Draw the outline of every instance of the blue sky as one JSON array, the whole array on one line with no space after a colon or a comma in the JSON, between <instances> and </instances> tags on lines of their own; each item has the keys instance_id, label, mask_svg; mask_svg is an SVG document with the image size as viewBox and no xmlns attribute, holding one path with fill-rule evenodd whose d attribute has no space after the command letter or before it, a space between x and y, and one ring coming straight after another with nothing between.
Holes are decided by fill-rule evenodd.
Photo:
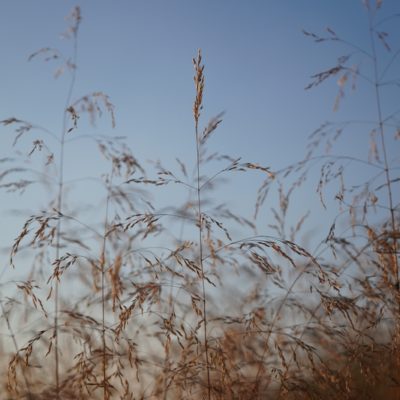
<instances>
[{"instance_id":1,"label":"blue sky","mask_svg":"<svg viewBox=\"0 0 400 400\"><path fill-rule=\"evenodd\" d=\"M304 157L307 136L326 120L339 121L351 119L368 120L377 118L372 89L360 82L356 93L347 90L338 112L333 112L333 104L338 91L337 77L312 90L304 90L313 74L334 66L338 56L349 53L349 49L338 43L317 44L303 35L302 29L327 36L326 28L330 27L339 35L362 47L369 47L367 15L360 0L259 0L153 1L123 0L116 2L97 0L79 2L83 18L80 30L77 80L74 92L74 98L99 90L108 94L116 108L117 127L112 131L110 120L104 115L95 128L83 124L85 133L126 136L135 156L145 164L147 160L161 160L168 166L172 166L176 156L190 164L195 156L192 109L194 95L192 58L201 47L205 66L206 85L204 101L203 123L220 112L225 111L224 120L210 143L212 149L277 169ZM76 3L69 1L30 1L2 1L0 17L0 44L2 59L0 79L0 120L13 116L45 126L55 132L60 131L68 80L66 75L54 80L52 75L56 65L38 60L27 62L28 55L42 47L55 47L70 55L71 42L59 39L66 26L64 18ZM34 209L43 203L34 190L28 189L23 201L15 194L0 193L1 209L6 228L0 230L3 247L13 238L18 230L8 212L10 208ZM70 178L103 172L88 143L82 141L67 153L67 173ZM368 154L368 132L363 126L348 133L335 150L336 154ZM255 198L245 194L250 186L257 190L261 178L252 177L230 186L224 193L235 206L243 206L248 214L247 204ZM293 206L300 214L313 204L318 204L314 186L300 194L298 205ZM0 158L9 155L13 138L12 129L0 127ZM398 89L385 91L384 108L388 114L397 108ZM397 18L386 23L394 50L400 41L400 29ZM400 3L395 0L385 0L379 18L400 13ZM319 206L316 220L332 218ZM23 153L29 150L32 138L20 142ZM354 57L368 75L370 68L360 57ZM399 65L398 61L387 74L394 77ZM260 226L267 225L268 214L263 214ZM391 146L391 157L395 156L396 150ZM388 59L381 48L378 53Z\"/></svg>"}]
</instances>

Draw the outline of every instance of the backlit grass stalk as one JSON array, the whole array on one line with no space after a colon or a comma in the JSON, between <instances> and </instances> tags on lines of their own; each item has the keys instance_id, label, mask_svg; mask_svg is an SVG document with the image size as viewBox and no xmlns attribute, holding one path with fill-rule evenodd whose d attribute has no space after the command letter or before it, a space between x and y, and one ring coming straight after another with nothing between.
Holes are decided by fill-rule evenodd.
<instances>
[{"instance_id":1,"label":"backlit grass stalk","mask_svg":"<svg viewBox=\"0 0 400 400\"><path fill-rule=\"evenodd\" d=\"M106 268L106 254L107 238L107 234L109 227L108 223L110 203L112 194L112 187L113 171L110 177L106 177L107 194L105 214L103 239L100 258L101 282L101 299L102 317L101 321L102 351L102 371L103 399L105 400L110 398L110 395L108 387L107 374L107 360L106 333L105 317L106 309L106 296L105 292L106 286L105 278Z\"/></svg>"},{"instance_id":2,"label":"backlit grass stalk","mask_svg":"<svg viewBox=\"0 0 400 400\"><path fill-rule=\"evenodd\" d=\"M73 36L73 52L71 68L71 79L68 90L63 116L62 128L60 141L59 166L58 196L57 199L57 211L62 215L63 209L63 198L64 176L64 167L65 145L66 135L68 131L68 120L69 110L76 79L76 71L78 48L78 31L81 20L80 7L75 7L71 16L74 18L74 23L71 28L71 32ZM60 398L59 345L59 280L58 277L55 281L54 316L54 326L55 344L54 348L55 360L56 399ZM60 216L57 221L56 240L56 260L58 260L60 256L60 252L62 223L62 217Z\"/></svg>"},{"instance_id":3,"label":"backlit grass stalk","mask_svg":"<svg viewBox=\"0 0 400 400\"><path fill-rule=\"evenodd\" d=\"M375 12L368 5L369 30L372 56L373 72L373 81L375 93L376 108L378 117L379 134L381 143L383 158L384 168L388 197L390 220L393 237L393 249L394 275L395 286L396 290L400 291L399 273L399 269L397 253L398 249L397 242L397 237L396 233L398 232L396 223L392 189L392 180L390 174L390 165L388 160L387 147L385 141L384 123L382 111L381 94L381 80L379 77L379 68L374 36L376 33L374 26L374 16Z\"/></svg>"},{"instance_id":4,"label":"backlit grass stalk","mask_svg":"<svg viewBox=\"0 0 400 400\"><path fill-rule=\"evenodd\" d=\"M202 279L203 312L204 330L204 344L206 361L207 381L207 386L208 398L211 399L211 390L210 371L209 356L207 322L207 304L205 282L205 275L203 261L203 239L202 216L201 186L200 165L201 161L200 156L200 151L201 141L199 133L199 122L200 112L202 109L202 104L204 85L204 77L203 73L204 67L201 62L202 61L201 52L199 49L197 57L193 59L193 62L195 70L194 83L195 83L196 95L193 107L193 112L195 124L196 154L197 180L196 178L197 190L198 234L199 234L199 254L198 261L201 269Z\"/></svg>"}]
</instances>

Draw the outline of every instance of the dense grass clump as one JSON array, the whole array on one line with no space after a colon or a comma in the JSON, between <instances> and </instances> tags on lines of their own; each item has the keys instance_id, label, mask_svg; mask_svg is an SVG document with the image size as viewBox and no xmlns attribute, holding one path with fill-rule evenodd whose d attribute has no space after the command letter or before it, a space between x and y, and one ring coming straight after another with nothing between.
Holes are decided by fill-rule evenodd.
<instances>
[{"instance_id":1,"label":"dense grass clump","mask_svg":"<svg viewBox=\"0 0 400 400\"><path fill-rule=\"evenodd\" d=\"M43 153L43 164L32 169L21 154L2 159L1 188L23 192L28 186L43 185L51 196L47 205L26 220L10 247L9 271L1 283L2 357L1 398L22 399L390 399L400 396L400 376L399 173L398 159L390 160L389 147L398 145L400 128L397 113L385 115L383 86L400 82L385 82L385 75L400 53L391 51L387 61L378 62L379 46L391 50L388 36L377 22L381 2L366 3L370 49L361 49L329 29L325 37L306 31L304 35L318 42L333 42L351 48L351 54L339 58L333 67L313 75L308 90L332 78L338 79L339 91L335 104L337 109L349 82L357 77L374 91L376 121L370 122L370 154L363 158L353 154L334 155L334 145L354 122L324 123L311 135L305 159L279 170L209 150L210 140L222 122L222 113L204 124L202 117L205 74L201 51L193 58L194 74L193 129L193 164L188 166L178 159L176 171L166 168L158 162L146 169L121 137L90 136L104 162L106 172L92 178L101 185L101 199L98 203L76 182L66 180L67 150L88 137L79 128L87 116L91 124L105 113L115 125L114 106L107 94L97 91L75 97L78 40L82 14L77 6L69 17L68 37L73 46L70 58L51 48L42 48L28 58L59 62L57 74L66 73L69 84L62 116L62 129L58 133L13 116L0 122L6 129L14 129L16 148L28 133L36 134L28 158ZM317 194L325 208L333 196L341 211L320 236L315 250L305 247L301 232L307 214L292 226L287 224L288 209L307 179L317 176ZM253 221L226 207L215 194L225 176L235 177L235 173L260 174L263 183L255 192L255 217ZM259 233L257 219L271 190L278 194L280 206L270 210L275 222ZM165 190L184 191L185 200L159 210L150 199ZM360 165L372 172L365 180L346 185L349 169ZM367 75L358 65L368 64Z\"/></svg>"}]
</instances>

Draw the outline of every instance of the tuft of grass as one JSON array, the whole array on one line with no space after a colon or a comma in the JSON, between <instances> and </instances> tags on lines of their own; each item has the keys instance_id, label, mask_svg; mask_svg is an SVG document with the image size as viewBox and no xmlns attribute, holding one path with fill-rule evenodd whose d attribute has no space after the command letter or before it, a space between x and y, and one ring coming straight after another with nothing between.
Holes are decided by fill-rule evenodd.
<instances>
[{"instance_id":1,"label":"tuft of grass","mask_svg":"<svg viewBox=\"0 0 400 400\"><path fill-rule=\"evenodd\" d=\"M27 218L10 249L9 267L24 271L22 280L2 282L1 312L9 338L2 338L2 394L9 399L322 399L395 398L399 396L400 293L399 280L399 180L397 161L389 159L389 146L398 146L399 127L396 113L385 116L384 92L385 76L400 52L385 58L377 47L379 42L388 53L392 46L377 21L381 2L365 2L370 49L362 49L330 29L323 36L305 31L306 36L317 42L348 46L353 53L339 58L333 67L313 75L309 90L334 77L340 88L333 107L338 110L348 83L357 76L374 92L376 119L371 125L370 154L363 158L353 154L333 154L334 145L354 122L323 123L310 137L305 158L277 172L265 166L208 150L222 120L222 112L204 124L202 118L205 70L200 50L193 60L195 92L193 106L195 156L190 166L177 159L177 171L166 168L159 162L145 169L120 136L89 136L104 161L104 174L89 179L100 186L103 196L97 205L75 182L66 180L66 149L89 137L81 132L81 121L87 116L92 125L104 111L110 118L112 128L115 124L114 105L105 93L97 91L75 97L81 12L78 6L71 11L67 33L72 48L70 57L46 46L30 56L29 61L42 56L46 61L59 62L55 75L69 80L65 106L60 112L63 128L57 133L16 116L0 121L1 126L15 129L14 147L29 132L37 134L27 157L44 155L39 168L28 168L24 158L2 158L1 188L22 192L29 186L44 186L53 196L43 208ZM314 176L317 168L316 190L323 207L330 207L334 198L340 211L314 250L303 245L302 229L309 213L290 226L287 215L306 179ZM222 185L221 178L239 173L257 173L264 179L256 194L254 219L244 217L217 201L214 191ZM259 234L256 221L272 189L277 193L280 207L270 209L273 222ZM185 192L185 200L161 209L152 204L150 195L170 190ZM362 182L347 183L348 170L360 165L373 172ZM370 63L372 73L369 77L353 60L361 64ZM96 218L89 212L95 207Z\"/></svg>"}]
</instances>

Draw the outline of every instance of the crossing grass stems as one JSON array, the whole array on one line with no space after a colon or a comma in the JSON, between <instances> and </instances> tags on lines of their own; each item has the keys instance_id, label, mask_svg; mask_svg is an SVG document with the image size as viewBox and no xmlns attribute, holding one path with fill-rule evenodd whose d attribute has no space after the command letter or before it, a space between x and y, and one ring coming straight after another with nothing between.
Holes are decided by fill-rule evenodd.
<instances>
[{"instance_id":1,"label":"crossing grass stems","mask_svg":"<svg viewBox=\"0 0 400 400\"><path fill-rule=\"evenodd\" d=\"M331 149L353 122L323 123L310 137L306 158L279 170L208 150L224 115L218 114L203 126L202 114L206 76L201 51L193 58L195 91L193 107L195 157L191 167L179 160L175 172L155 162L154 168L144 168L121 137L86 135L80 132L80 122L86 115L93 124L104 112L115 126L114 107L106 93L97 91L75 98L81 8L73 8L66 36L72 42L71 58L48 46L29 56L59 63L55 74L69 81L59 135L37 124L13 117L0 121L5 128L15 128L15 148L28 133L37 136L27 157L31 160L43 153L43 172L28 166L20 156L2 158L1 187L6 190L22 192L42 184L56 195L43 210L28 217L10 249L10 269L27 271L24 281L2 281L1 312L7 334L2 337L2 394L8 399L241 399L268 398L277 399L398 398L399 392L400 301L398 255L399 226L398 167L389 157L388 146L398 146L399 132L397 112L385 117L384 85L399 83L384 80L400 53L392 50L388 34L381 29L389 20L378 20L383 1L365 1L370 49L362 49L329 28L324 35L303 31L312 41L350 47L352 55L340 57L332 68L313 75L308 90L332 78L338 80L339 92L335 104L337 109L349 82L357 76L373 89L377 118L371 125L371 149L369 158L320 152L323 146ZM85 218L85 192L65 179L66 149L81 140L90 140L97 147L108 172L92 179L101 185L105 200L97 208L104 210L101 221ZM313 177L319 168L316 186L323 207L329 207L327 187L337 186L335 198L341 210L314 250L302 245L302 230L309 213L290 226L287 212L309 176ZM256 192L255 219L246 218L224 206L216 205L214 189L222 184L219 178L240 173L260 174L262 183ZM156 210L147 194L177 186L188 193L182 204ZM360 164L373 171L367 180L347 188L345 181L347 168ZM271 194L276 192L279 206L269 209L274 222L263 232L258 234L257 223L267 208ZM363 62L371 65L372 77L353 64L352 57L363 57ZM379 45L389 52L386 64ZM245 282L246 290L240 291L236 282ZM70 200L77 191L79 206ZM209 177L204 174L212 168L217 168Z\"/></svg>"}]
</instances>

